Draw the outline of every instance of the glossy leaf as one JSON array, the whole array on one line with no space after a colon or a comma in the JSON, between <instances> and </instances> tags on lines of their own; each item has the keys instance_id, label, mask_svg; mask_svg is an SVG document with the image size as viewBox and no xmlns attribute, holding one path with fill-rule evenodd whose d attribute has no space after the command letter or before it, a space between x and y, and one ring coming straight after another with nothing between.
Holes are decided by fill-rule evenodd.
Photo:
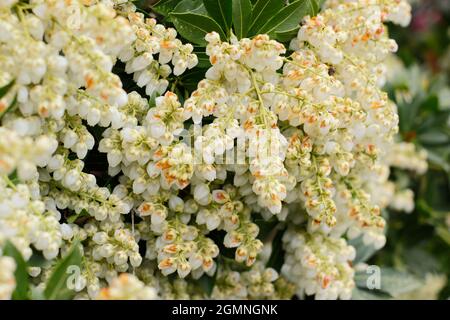
<instances>
[{"instance_id":1,"label":"glossy leaf","mask_svg":"<svg viewBox=\"0 0 450 320\"><path fill-rule=\"evenodd\" d=\"M233 15L232 10L232 4L233 0L203 0L204 5L208 13L218 24L222 26L223 30L227 33L231 27Z\"/></svg>"},{"instance_id":2,"label":"glossy leaf","mask_svg":"<svg viewBox=\"0 0 450 320\"><path fill-rule=\"evenodd\" d=\"M233 22L235 35L240 39L246 37L250 26L250 21L252 14L252 5L250 0L233 0L233 14L234 20Z\"/></svg>"},{"instance_id":3,"label":"glossy leaf","mask_svg":"<svg viewBox=\"0 0 450 320\"><path fill-rule=\"evenodd\" d=\"M254 35L259 33L258 30L272 18L278 12L283 8L283 1L277 0L258 0L254 6L252 12L252 17L248 35Z\"/></svg>"},{"instance_id":4,"label":"glossy leaf","mask_svg":"<svg viewBox=\"0 0 450 320\"><path fill-rule=\"evenodd\" d=\"M71 248L65 257L55 266L51 275L46 285L44 292L45 298L50 300L61 299L66 299L73 295L73 291L67 288L67 281L70 275L67 271L70 266L80 266L82 257L81 254L78 241L73 243Z\"/></svg>"},{"instance_id":5,"label":"glossy leaf","mask_svg":"<svg viewBox=\"0 0 450 320\"><path fill-rule=\"evenodd\" d=\"M168 16L180 2L179 0L161 0L156 3L156 4L152 6L153 11L164 16Z\"/></svg>"},{"instance_id":6,"label":"glossy leaf","mask_svg":"<svg viewBox=\"0 0 450 320\"><path fill-rule=\"evenodd\" d=\"M272 36L277 32L282 32L287 30L291 30L298 26L300 22L305 15L312 14L314 7L310 6L310 1L306 0L298 0L293 2L281 10L258 30L257 33L263 33L268 34Z\"/></svg>"},{"instance_id":7,"label":"glossy leaf","mask_svg":"<svg viewBox=\"0 0 450 320\"><path fill-rule=\"evenodd\" d=\"M206 42L204 38L207 33L214 31L218 32L222 39L225 39L226 37L221 28L213 19L207 16L201 14L193 13L171 13L170 17L174 24L179 34L189 41L196 44L205 46Z\"/></svg>"},{"instance_id":8,"label":"glossy leaf","mask_svg":"<svg viewBox=\"0 0 450 320\"><path fill-rule=\"evenodd\" d=\"M207 15L207 11L202 0L181 0L173 10L172 13L186 13L188 12L200 14Z\"/></svg>"}]
</instances>

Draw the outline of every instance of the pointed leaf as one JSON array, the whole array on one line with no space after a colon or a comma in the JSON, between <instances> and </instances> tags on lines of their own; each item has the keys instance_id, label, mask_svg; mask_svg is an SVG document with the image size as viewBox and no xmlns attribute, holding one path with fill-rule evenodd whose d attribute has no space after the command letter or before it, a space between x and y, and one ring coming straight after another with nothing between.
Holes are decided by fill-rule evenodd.
<instances>
[{"instance_id":1,"label":"pointed leaf","mask_svg":"<svg viewBox=\"0 0 450 320\"><path fill-rule=\"evenodd\" d=\"M203 3L203 0L181 0L173 10L173 13L188 13L186 12L196 13L200 14L207 15L207 11Z\"/></svg>"},{"instance_id":2,"label":"pointed leaf","mask_svg":"<svg viewBox=\"0 0 450 320\"><path fill-rule=\"evenodd\" d=\"M324 0L304 0L304 1L306 4L308 12L306 15L314 16L317 15L320 10L321 5L324 3Z\"/></svg>"},{"instance_id":3,"label":"pointed leaf","mask_svg":"<svg viewBox=\"0 0 450 320\"><path fill-rule=\"evenodd\" d=\"M252 19L249 29L250 27L249 35L253 35L258 34L258 30L269 20L279 11L283 8L283 1L279 0L258 0L254 6L252 12Z\"/></svg>"},{"instance_id":4,"label":"pointed leaf","mask_svg":"<svg viewBox=\"0 0 450 320\"><path fill-rule=\"evenodd\" d=\"M191 42L196 44L205 46L206 42L204 38L207 33L214 31L218 32L222 39L226 39L226 37L219 25L211 18L207 16L195 13L171 13L170 16L178 32L186 39Z\"/></svg>"},{"instance_id":5,"label":"pointed leaf","mask_svg":"<svg viewBox=\"0 0 450 320\"><path fill-rule=\"evenodd\" d=\"M204 5L206 9L209 14L227 33L231 27L233 15L232 12L232 0L203 0Z\"/></svg>"},{"instance_id":6,"label":"pointed leaf","mask_svg":"<svg viewBox=\"0 0 450 320\"><path fill-rule=\"evenodd\" d=\"M304 16L310 14L311 10L308 0L297 0L281 10L271 19L260 28L257 33L265 33L273 36L277 31L280 32L287 30L290 30L298 26L300 22Z\"/></svg>"},{"instance_id":7,"label":"pointed leaf","mask_svg":"<svg viewBox=\"0 0 450 320\"><path fill-rule=\"evenodd\" d=\"M240 39L246 37L248 30L250 26L250 21L252 14L252 5L250 0L233 0L233 14L234 20L233 22L235 35Z\"/></svg>"},{"instance_id":8,"label":"pointed leaf","mask_svg":"<svg viewBox=\"0 0 450 320\"><path fill-rule=\"evenodd\" d=\"M298 25L293 28L289 30L277 31L275 33L275 39L281 42L287 42L295 38L297 35L300 28L300 26Z\"/></svg>"},{"instance_id":9,"label":"pointed leaf","mask_svg":"<svg viewBox=\"0 0 450 320\"><path fill-rule=\"evenodd\" d=\"M80 266L82 257L78 241L73 243L71 248L67 254L55 267L52 274L49 279L46 285L44 292L46 299L51 300L68 298L68 294L69 295L74 293L69 291L67 285L67 281L70 275L67 271L70 266Z\"/></svg>"},{"instance_id":10,"label":"pointed leaf","mask_svg":"<svg viewBox=\"0 0 450 320\"><path fill-rule=\"evenodd\" d=\"M159 14L165 16L169 15L179 3L181 1L177 0L161 0L156 3L156 4L152 6L153 11L154 11Z\"/></svg>"}]
</instances>

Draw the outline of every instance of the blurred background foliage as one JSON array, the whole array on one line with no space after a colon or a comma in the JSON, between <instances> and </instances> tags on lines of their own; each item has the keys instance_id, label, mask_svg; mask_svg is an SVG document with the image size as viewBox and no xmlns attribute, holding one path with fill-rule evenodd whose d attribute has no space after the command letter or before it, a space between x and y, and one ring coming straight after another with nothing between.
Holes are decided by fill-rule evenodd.
<instances>
[{"instance_id":1,"label":"blurred background foliage","mask_svg":"<svg viewBox=\"0 0 450 320\"><path fill-rule=\"evenodd\" d=\"M393 59L388 65L388 82L386 88L391 98L398 106L400 118L400 130L399 139L414 143L419 150L424 149L428 152L429 171L422 176L396 169L391 172L393 180L400 184L413 190L415 194L415 210L410 213L401 213L390 210L386 213L388 217L388 242L385 248L369 258L366 262L384 267L390 267L413 274L422 281L423 285L407 294L399 294L395 298L436 299L446 299L450 298L450 192L450 47L449 43L450 33L450 0L417 0L412 2L414 10L412 22L408 29L390 26L391 36L396 39L400 47L398 55L400 59Z\"/></svg>"}]
</instances>

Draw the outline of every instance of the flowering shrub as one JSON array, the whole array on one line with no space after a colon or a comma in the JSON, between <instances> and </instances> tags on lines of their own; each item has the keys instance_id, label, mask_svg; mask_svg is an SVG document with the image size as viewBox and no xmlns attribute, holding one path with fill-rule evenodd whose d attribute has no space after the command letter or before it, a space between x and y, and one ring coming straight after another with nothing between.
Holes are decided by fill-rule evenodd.
<instances>
[{"instance_id":1,"label":"flowering shrub","mask_svg":"<svg viewBox=\"0 0 450 320\"><path fill-rule=\"evenodd\" d=\"M391 166L423 173L427 170L426 152L416 150L414 144L395 142L399 120L396 106L381 88L385 82L385 61L398 47L388 36L386 21L405 26L410 22L410 7L405 0L301 0L293 1L251 0L160 1L149 10L124 0L109 1L4 0L0 2L0 138L0 238L1 256L0 296L6 298L150 299L154 298L283 299L310 296L320 299L351 299L355 286L355 240L379 250L386 244L384 210L390 205L398 210L412 211L413 193L388 180ZM67 266L75 266L76 278L68 277ZM66 279L70 290L57 286Z\"/></svg>"},{"instance_id":2,"label":"flowering shrub","mask_svg":"<svg viewBox=\"0 0 450 320\"><path fill-rule=\"evenodd\" d=\"M415 0L413 4L413 20L408 28L390 28L390 32L399 43L399 55L402 60L389 58L386 90L398 106L400 121L399 139L415 144L417 148L426 150L430 169L423 176L397 168L392 170L391 177L399 185L410 188L415 193L415 209L411 199L412 191L397 199L412 211L407 214L398 213L392 206L388 213L387 223L389 227L387 234L388 242L385 248L368 259L367 263L393 267L407 271L422 281L423 285L411 292L398 294L397 298L412 299L449 299L450 259L447 253L450 245L450 147L450 109L449 88L450 53L449 40L450 1Z\"/></svg>"}]
</instances>

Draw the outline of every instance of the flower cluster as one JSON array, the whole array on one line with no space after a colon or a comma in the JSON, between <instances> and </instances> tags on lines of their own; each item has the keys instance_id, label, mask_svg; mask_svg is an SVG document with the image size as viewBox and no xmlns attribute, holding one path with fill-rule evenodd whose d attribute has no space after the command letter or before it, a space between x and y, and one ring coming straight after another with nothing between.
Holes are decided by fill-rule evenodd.
<instances>
[{"instance_id":1,"label":"flower cluster","mask_svg":"<svg viewBox=\"0 0 450 320\"><path fill-rule=\"evenodd\" d=\"M99 300L155 300L157 297L154 289L146 286L138 279L134 276L130 274L121 274L118 278L114 279L109 287L102 289L98 297Z\"/></svg>"},{"instance_id":2,"label":"flower cluster","mask_svg":"<svg viewBox=\"0 0 450 320\"><path fill-rule=\"evenodd\" d=\"M28 261L36 250L50 263L28 269L38 290L43 290L55 266L54 260L64 257L75 243L82 249L81 273L75 284L76 298L107 299L208 298L194 280L215 275L216 282L210 297L220 299L288 299L294 296L314 295L319 299L350 299L354 284L352 262L356 252L344 239L361 236L365 244L380 248L385 244L383 210L386 206L411 211L411 191L398 190L388 181L390 165L422 172L426 171L426 154L415 152L413 145L394 143L398 122L396 107L381 89L385 79L384 60L397 46L387 35L385 21L406 25L409 21L409 6L404 0L329 0L319 15L305 18L289 48L264 34L238 39L232 33L226 41L215 32L206 34L206 54L211 65L195 90L180 95L176 78L199 63L192 45L177 39L177 32L136 11L134 4L128 1L36 0L27 1L0 1L0 87L12 87L0 100L0 248L9 239ZM267 246L275 232L283 232L284 260L280 273L269 267ZM9 298L14 287L11 260L0 255L0 298ZM260 231L260 220L279 224L269 236ZM122 84L124 77L132 78L133 90Z\"/></svg>"},{"instance_id":3,"label":"flower cluster","mask_svg":"<svg viewBox=\"0 0 450 320\"><path fill-rule=\"evenodd\" d=\"M289 229L284 235L283 240L284 247L286 251L286 258L282 270L282 274L285 274L288 279L296 284L297 292L298 296L311 295L315 295L315 299L350 299L355 284L353 279L354 271L351 266L351 262L355 257L355 249L351 246L347 245L344 239L327 238L317 233L312 235L304 232L293 229Z\"/></svg>"},{"instance_id":4,"label":"flower cluster","mask_svg":"<svg viewBox=\"0 0 450 320\"><path fill-rule=\"evenodd\" d=\"M143 13L131 12L128 17L136 37L133 43L120 53L119 59L125 63L125 72L133 74L133 78L139 87L145 87L146 94L150 96L154 93L159 95L164 93L167 89L169 84L167 78L172 72L176 76L183 74L186 70L194 67L198 62L197 56L193 52L193 46L190 44L183 44L180 40L176 38L177 34L176 30L172 28L166 28L162 25L152 18L145 19ZM173 70L169 65L170 61L173 66ZM158 56L156 60L155 55Z\"/></svg>"}]
</instances>

